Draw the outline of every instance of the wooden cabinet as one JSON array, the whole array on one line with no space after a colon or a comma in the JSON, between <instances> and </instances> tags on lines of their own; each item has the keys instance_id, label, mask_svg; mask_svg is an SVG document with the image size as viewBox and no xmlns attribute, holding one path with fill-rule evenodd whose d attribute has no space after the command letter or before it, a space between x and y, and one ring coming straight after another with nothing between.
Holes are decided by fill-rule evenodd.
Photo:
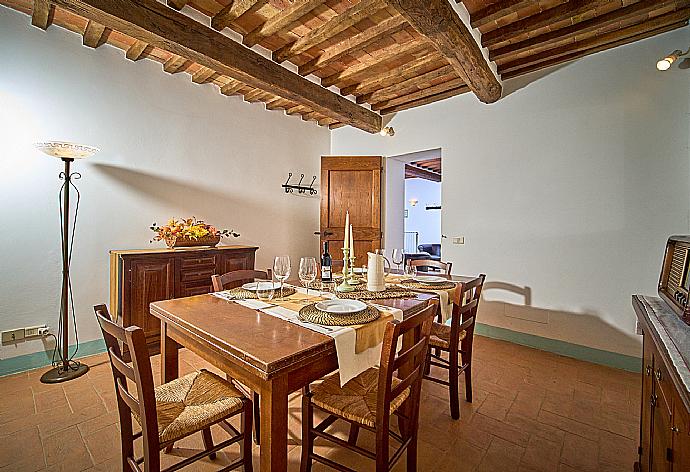
<instances>
[{"instance_id":1,"label":"wooden cabinet","mask_svg":"<svg viewBox=\"0 0 690 472\"><path fill-rule=\"evenodd\" d=\"M635 296L633 302L643 334L643 366L641 392L640 445L639 449L640 457L636 470L643 472L686 472L690 471L690 391L686 382L690 379L690 372L685 357L690 353L677 351L677 346L686 346L690 340L690 328L680 322L676 323L675 316L668 308L668 313L664 311L664 306L660 299ZM660 304L656 304L653 300L659 300Z\"/></svg>"},{"instance_id":2,"label":"wooden cabinet","mask_svg":"<svg viewBox=\"0 0 690 472\"><path fill-rule=\"evenodd\" d=\"M208 293L212 291L211 276L235 270L254 269L256 247L244 246L223 246L215 248L166 249L110 251L110 310L120 324L124 326L136 325L144 329L151 354L159 352L160 322L149 314L149 306L151 302Z\"/></svg>"}]
</instances>

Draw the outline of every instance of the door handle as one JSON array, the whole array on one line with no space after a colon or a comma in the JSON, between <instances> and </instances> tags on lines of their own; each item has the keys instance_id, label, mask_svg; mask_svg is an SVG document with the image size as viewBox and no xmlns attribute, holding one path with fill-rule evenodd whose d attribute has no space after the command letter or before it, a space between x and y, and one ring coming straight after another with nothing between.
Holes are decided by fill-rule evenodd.
<instances>
[{"instance_id":1,"label":"door handle","mask_svg":"<svg viewBox=\"0 0 690 472\"><path fill-rule=\"evenodd\" d=\"M329 231L324 231L323 233L319 231L318 232L314 232L314 235L318 235L329 236L334 235L334 233Z\"/></svg>"}]
</instances>

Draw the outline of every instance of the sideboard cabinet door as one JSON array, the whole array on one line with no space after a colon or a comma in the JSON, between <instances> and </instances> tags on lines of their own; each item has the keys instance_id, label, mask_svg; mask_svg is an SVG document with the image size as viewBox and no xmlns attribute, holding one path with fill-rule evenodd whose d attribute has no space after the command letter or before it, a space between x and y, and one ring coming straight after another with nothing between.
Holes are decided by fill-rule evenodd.
<instances>
[{"instance_id":1,"label":"sideboard cabinet door","mask_svg":"<svg viewBox=\"0 0 690 472\"><path fill-rule=\"evenodd\" d=\"M651 460L650 453L651 453L652 415L653 407L651 403L653 393L654 381L654 347L652 341L646 333L643 337L643 356L642 389L641 414L641 445L640 450L641 454L640 461L640 472L649 472Z\"/></svg>"},{"instance_id":2,"label":"sideboard cabinet door","mask_svg":"<svg viewBox=\"0 0 690 472\"><path fill-rule=\"evenodd\" d=\"M218 275L233 271L241 270L254 269L255 267L255 255L254 251L238 251L234 252L225 252L220 255L217 270Z\"/></svg>"},{"instance_id":3,"label":"sideboard cabinet door","mask_svg":"<svg viewBox=\"0 0 690 472\"><path fill-rule=\"evenodd\" d=\"M681 398L676 394L674 401L674 411L673 418L674 422L673 449L673 472L690 471L690 415L684 407Z\"/></svg>"},{"instance_id":4,"label":"sideboard cabinet door","mask_svg":"<svg viewBox=\"0 0 690 472\"><path fill-rule=\"evenodd\" d=\"M147 258L145 259L131 259L129 263L129 273L128 296L129 306L127 311L128 319L122 319L125 326L137 325L144 330L148 344L158 344L160 337L160 322L154 317L150 316L149 307L151 302L170 299L174 297L174 260L170 258Z\"/></svg>"}]
</instances>

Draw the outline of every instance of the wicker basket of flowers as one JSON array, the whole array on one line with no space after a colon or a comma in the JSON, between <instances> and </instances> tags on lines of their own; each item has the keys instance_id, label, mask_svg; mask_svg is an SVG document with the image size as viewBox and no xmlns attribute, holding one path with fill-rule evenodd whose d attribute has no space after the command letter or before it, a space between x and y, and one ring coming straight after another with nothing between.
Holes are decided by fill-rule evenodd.
<instances>
[{"instance_id":1,"label":"wicker basket of flowers","mask_svg":"<svg viewBox=\"0 0 690 472\"><path fill-rule=\"evenodd\" d=\"M215 247L220 241L222 237L237 237L240 235L232 230L219 230L215 227L193 217L192 218L182 219L172 218L163 226L159 226L155 223L149 228L157 234L151 241L164 241L169 248L196 247L202 246Z\"/></svg>"}]
</instances>

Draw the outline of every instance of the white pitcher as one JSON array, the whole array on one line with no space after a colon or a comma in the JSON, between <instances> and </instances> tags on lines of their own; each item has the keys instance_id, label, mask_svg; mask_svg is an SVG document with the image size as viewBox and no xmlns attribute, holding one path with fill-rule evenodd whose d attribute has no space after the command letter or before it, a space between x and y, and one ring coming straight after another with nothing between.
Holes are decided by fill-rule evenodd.
<instances>
[{"instance_id":1,"label":"white pitcher","mask_svg":"<svg viewBox=\"0 0 690 472\"><path fill-rule=\"evenodd\" d=\"M368 255L367 284L367 290L375 292L385 291L385 273L384 269L385 259L383 255L369 252Z\"/></svg>"}]
</instances>

